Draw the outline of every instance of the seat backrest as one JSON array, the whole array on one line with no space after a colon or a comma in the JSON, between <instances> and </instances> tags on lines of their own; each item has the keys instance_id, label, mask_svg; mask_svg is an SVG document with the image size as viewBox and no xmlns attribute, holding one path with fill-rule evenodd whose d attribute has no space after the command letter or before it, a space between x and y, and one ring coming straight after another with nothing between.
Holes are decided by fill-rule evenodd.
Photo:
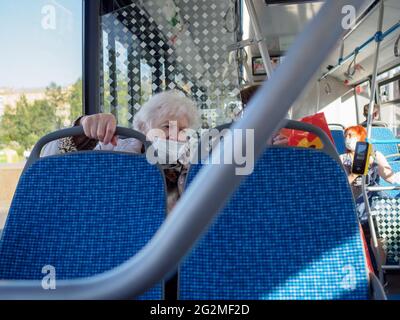
<instances>
[{"instance_id":1,"label":"seat backrest","mask_svg":"<svg viewBox=\"0 0 400 320\"><path fill-rule=\"evenodd\" d=\"M331 132L334 142L338 154L344 154L346 151L345 144L344 131L342 130L331 130Z\"/></svg>"},{"instance_id":2,"label":"seat backrest","mask_svg":"<svg viewBox=\"0 0 400 320\"><path fill-rule=\"evenodd\" d=\"M41 279L46 275L41 273L44 266L53 266L58 280L86 277L107 271L119 265L137 253L150 239L164 220L166 210L165 183L163 175L158 168L149 164L143 155L93 151L41 158L28 167L20 178L4 230L0 247L0 279ZM159 284L140 298L146 299L162 299L162 286Z\"/></svg>"},{"instance_id":3,"label":"seat backrest","mask_svg":"<svg viewBox=\"0 0 400 320\"><path fill-rule=\"evenodd\" d=\"M371 136L373 139L384 140L391 140L396 139L391 129L390 128L382 127L372 127L371 130ZM390 155L397 154L400 152L396 143L393 144L375 144L374 146L374 150L379 151L385 156Z\"/></svg>"},{"instance_id":4,"label":"seat backrest","mask_svg":"<svg viewBox=\"0 0 400 320\"><path fill-rule=\"evenodd\" d=\"M344 131L345 129L345 128L342 124L336 123L329 123L328 126L330 130L339 130Z\"/></svg>"},{"instance_id":5,"label":"seat backrest","mask_svg":"<svg viewBox=\"0 0 400 320\"><path fill-rule=\"evenodd\" d=\"M207 232L182 263L180 271L179 299L368 299L368 278L363 247L351 191L345 173L338 162L320 150L300 148L271 147L265 151L256 164L253 173L247 176L222 210ZM193 165L190 169L188 179L189 184L202 166Z\"/></svg>"}]
</instances>

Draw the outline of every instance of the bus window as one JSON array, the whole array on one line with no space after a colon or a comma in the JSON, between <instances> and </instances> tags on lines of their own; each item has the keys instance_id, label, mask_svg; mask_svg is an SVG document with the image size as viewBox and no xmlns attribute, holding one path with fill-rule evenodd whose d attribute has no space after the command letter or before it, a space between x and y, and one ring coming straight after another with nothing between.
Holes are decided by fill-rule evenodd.
<instances>
[{"instance_id":1,"label":"bus window","mask_svg":"<svg viewBox=\"0 0 400 320\"><path fill-rule=\"evenodd\" d=\"M326 97L333 97L335 98L318 112L324 112L326 118L329 124L340 124L345 127L352 125L357 122L357 116L355 108L354 90L346 88L347 92L342 89L342 91L326 94L325 93L326 88L321 88L321 92L323 90Z\"/></svg>"},{"instance_id":2,"label":"bus window","mask_svg":"<svg viewBox=\"0 0 400 320\"><path fill-rule=\"evenodd\" d=\"M378 83L381 84L386 80L388 80L400 74L400 66L398 66L380 74L377 78Z\"/></svg>"},{"instance_id":3,"label":"bus window","mask_svg":"<svg viewBox=\"0 0 400 320\"><path fill-rule=\"evenodd\" d=\"M230 0L222 0L213 2L210 6L200 5L189 5L184 0L166 3L162 1L149 1L122 3L118 1L109 1L111 10L104 9L101 16L102 40L102 59L100 87L101 97L101 111L110 112L116 116L120 125L130 125L134 116L142 104L151 96L161 91L175 89L193 98L201 112L203 120L203 128L211 127L232 121L232 109L241 108L238 69L239 62L229 47L237 41L240 31L234 24L235 14L224 14L235 9Z\"/></svg>"},{"instance_id":4,"label":"bus window","mask_svg":"<svg viewBox=\"0 0 400 320\"><path fill-rule=\"evenodd\" d=\"M399 110L400 102L400 65L380 75L379 91L381 106L381 118L393 131L396 136L400 136L400 114Z\"/></svg>"},{"instance_id":5,"label":"bus window","mask_svg":"<svg viewBox=\"0 0 400 320\"><path fill-rule=\"evenodd\" d=\"M381 102L382 104L386 103L390 103L397 102L400 98L400 77L397 77L397 78L390 81L391 82L386 82L380 86L380 96Z\"/></svg>"},{"instance_id":6,"label":"bus window","mask_svg":"<svg viewBox=\"0 0 400 320\"><path fill-rule=\"evenodd\" d=\"M14 192L26 159L37 140L44 135L61 128L69 126L82 112L82 0L65 0L51 1L39 0L21 1L5 0L0 2L0 43L4 44L1 49L0 72L0 228L2 230Z\"/></svg>"},{"instance_id":7,"label":"bus window","mask_svg":"<svg viewBox=\"0 0 400 320\"><path fill-rule=\"evenodd\" d=\"M364 110L364 106L370 102L371 90L369 81L365 81L359 85L355 88L356 92L357 105L358 111L358 123L362 123L365 119L364 114L363 116Z\"/></svg>"}]
</instances>

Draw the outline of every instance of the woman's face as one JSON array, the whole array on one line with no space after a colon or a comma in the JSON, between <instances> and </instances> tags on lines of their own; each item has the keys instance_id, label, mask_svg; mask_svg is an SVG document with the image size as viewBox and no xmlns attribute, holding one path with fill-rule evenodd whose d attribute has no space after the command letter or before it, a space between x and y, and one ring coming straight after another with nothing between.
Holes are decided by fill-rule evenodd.
<instances>
[{"instance_id":1,"label":"woman's face","mask_svg":"<svg viewBox=\"0 0 400 320\"><path fill-rule=\"evenodd\" d=\"M173 115L167 115L161 119L157 119L151 123L151 129L159 129L157 130L150 130L148 137L152 141L157 137L164 138L168 140L172 140L184 142L187 140L187 137L184 130L189 128L189 121L187 116L183 115L179 116Z\"/></svg>"},{"instance_id":2,"label":"woman's face","mask_svg":"<svg viewBox=\"0 0 400 320\"><path fill-rule=\"evenodd\" d=\"M346 131L345 138L346 139L356 138L358 142L359 138L358 135L351 131L348 131L347 133Z\"/></svg>"},{"instance_id":3,"label":"woman's face","mask_svg":"<svg viewBox=\"0 0 400 320\"><path fill-rule=\"evenodd\" d=\"M356 133L356 132L350 130L346 132L345 137L345 143L346 149L352 152L354 152L355 151L357 142L361 139L359 137Z\"/></svg>"}]
</instances>

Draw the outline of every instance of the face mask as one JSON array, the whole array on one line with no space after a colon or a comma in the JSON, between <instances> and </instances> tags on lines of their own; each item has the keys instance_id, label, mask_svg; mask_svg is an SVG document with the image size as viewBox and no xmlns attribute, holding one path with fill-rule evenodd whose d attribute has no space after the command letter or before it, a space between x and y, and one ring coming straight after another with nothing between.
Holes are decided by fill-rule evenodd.
<instances>
[{"instance_id":1,"label":"face mask","mask_svg":"<svg viewBox=\"0 0 400 320\"><path fill-rule=\"evenodd\" d=\"M186 148L186 143L173 140L156 139L152 144L152 145L157 152L157 162L162 165L176 165L185 152Z\"/></svg>"},{"instance_id":2,"label":"face mask","mask_svg":"<svg viewBox=\"0 0 400 320\"><path fill-rule=\"evenodd\" d=\"M345 145L347 149L351 151L355 151L357 142L358 142L358 139L355 137L351 138L346 138L345 141Z\"/></svg>"}]
</instances>

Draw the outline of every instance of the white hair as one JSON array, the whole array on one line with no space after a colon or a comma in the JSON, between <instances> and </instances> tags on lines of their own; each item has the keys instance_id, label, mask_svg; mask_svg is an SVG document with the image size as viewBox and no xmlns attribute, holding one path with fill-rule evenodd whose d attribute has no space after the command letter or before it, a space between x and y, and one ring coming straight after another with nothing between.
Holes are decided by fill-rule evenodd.
<instances>
[{"instance_id":1,"label":"white hair","mask_svg":"<svg viewBox=\"0 0 400 320\"><path fill-rule=\"evenodd\" d=\"M184 94L176 90L171 90L156 94L149 99L141 108L134 117L133 124L134 129L142 132L153 128L153 125L156 120L162 120L168 116L174 115L179 116L186 116L189 123L189 128L195 129L199 126L200 116L195 103L191 99L187 98Z\"/></svg>"}]
</instances>

